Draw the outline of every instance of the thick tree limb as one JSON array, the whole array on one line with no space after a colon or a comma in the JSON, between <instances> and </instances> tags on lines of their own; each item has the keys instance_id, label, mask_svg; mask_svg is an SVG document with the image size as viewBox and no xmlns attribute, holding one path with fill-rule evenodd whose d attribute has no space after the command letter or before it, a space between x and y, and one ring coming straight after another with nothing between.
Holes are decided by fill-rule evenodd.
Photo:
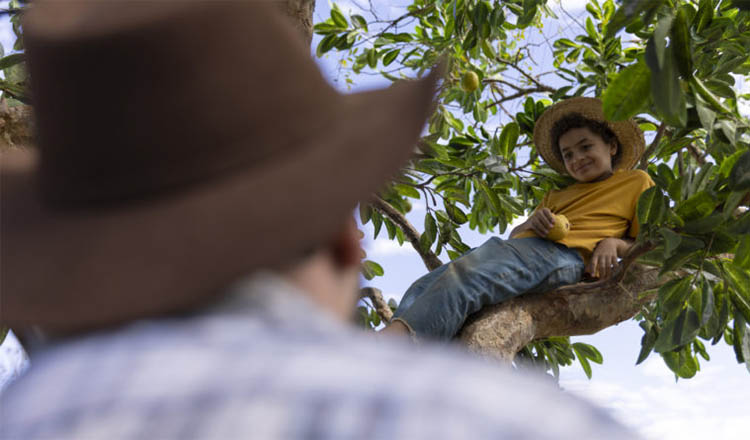
<instances>
[{"instance_id":1,"label":"thick tree limb","mask_svg":"<svg viewBox=\"0 0 750 440\"><path fill-rule=\"evenodd\" d=\"M524 295L500 304L487 307L468 319L457 337L473 351L508 362L512 361L518 351L529 343L537 339L554 336L567 336L591 334L631 318L639 312L643 305L653 300L656 293L642 294L656 288L668 280L658 277L659 268L630 264L638 255L631 254L630 259L624 260L616 274L610 279L594 283L581 283L544 293ZM640 254L648 248L642 247Z\"/></svg>"},{"instance_id":2,"label":"thick tree limb","mask_svg":"<svg viewBox=\"0 0 750 440\"><path fill-rule=\"evenodd\" d=\"M405 236L422 259L425 265L430 271L442 265L442 261L430 250L425 251L421 248L419 240L420 234L410 223L403 214L402 214L387 202L378 196L375 196L369 204L375 209L394 223L403 231Z\"/></svg>"}]
</instances>

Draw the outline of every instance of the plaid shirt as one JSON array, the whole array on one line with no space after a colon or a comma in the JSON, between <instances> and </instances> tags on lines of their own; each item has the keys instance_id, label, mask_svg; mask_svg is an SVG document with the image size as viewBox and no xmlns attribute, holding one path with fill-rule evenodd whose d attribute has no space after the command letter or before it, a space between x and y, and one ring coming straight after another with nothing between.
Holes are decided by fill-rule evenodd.
<instances>
[{"instance_id":1,"label":"plaid shirt","mask_svg":"<svg viewBox=\"0 0 750 440\"><path fill-rule=\"evenodd\" d=\"M470 358L460 351L445 347L414 346L405 342L377 340L336 322L281 279L265 273L241 283L221 304L193 315L137 322L120 329L48 345L32 353L32 366L29 373L11 386L0 398L0 439L15 439L301 439L561 439L634 439L634 435L613 421L606 413L543 382Z\"/></svg>"}]
</instances>

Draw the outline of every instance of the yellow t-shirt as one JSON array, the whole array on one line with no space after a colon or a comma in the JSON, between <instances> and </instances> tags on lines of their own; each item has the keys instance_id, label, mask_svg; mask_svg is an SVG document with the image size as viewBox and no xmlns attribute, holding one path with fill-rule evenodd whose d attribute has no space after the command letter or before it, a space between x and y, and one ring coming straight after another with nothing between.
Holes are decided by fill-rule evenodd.
<instances>
[{"instance_id":1,"label":"yellow t-shirt","mask_svg":"<svg viewBox=\"0 0 750 440\"><path fill-rule=\"evenodd\" d=\"M639 228L636 211L637 202L642 192L655 184L646 172L639 170L619 170L605 180L591 183L575 183L561 190L553 190L546 194L540 206L536 210L546 207L556 214L562 214L568 218L571 228L567 236L557 242L579 251L586 263L599 241L611 237L621 238L626 236L636 238ZM531 230L526 230L511 238L535 237L537 235Z\"/></svg>"}]
</instances>

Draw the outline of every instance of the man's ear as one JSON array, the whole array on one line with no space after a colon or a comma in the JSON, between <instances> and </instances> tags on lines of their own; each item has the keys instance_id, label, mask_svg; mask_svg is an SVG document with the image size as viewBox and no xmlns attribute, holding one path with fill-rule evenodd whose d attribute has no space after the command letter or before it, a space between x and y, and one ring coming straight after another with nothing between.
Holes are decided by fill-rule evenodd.
<instances>
[{"instance_id":1,"label":"man's ear","mask_svg":"<svg viewBox=\"0 0 750 440\"><path fill-rule=\"evenodd\" d=\"M341 269L348 268L354 266L359 266L363 254L360 243L360 239L362 235L361 231L357 228L354 218L350 218L342 227L339 233L333 239L331 246L331 250L334 261Z\"/></svg>"}]
</instances>

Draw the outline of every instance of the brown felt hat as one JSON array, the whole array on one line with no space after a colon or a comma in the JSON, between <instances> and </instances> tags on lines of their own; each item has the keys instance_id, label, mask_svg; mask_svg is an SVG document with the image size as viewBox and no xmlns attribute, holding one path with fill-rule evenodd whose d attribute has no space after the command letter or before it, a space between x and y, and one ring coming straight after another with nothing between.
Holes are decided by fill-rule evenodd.
<instances>
[{"instance_id":1,"label":"brown felt hat","mask_svg":"<svg viewBox=\"0 0 750 440\"><path fill-rule=\"evenodd\" d=\"M286 262L328 241L339 231L354 207L396 173L409 157L432 108L438 71L421 80L401 83L387 89L347 95L339 94L326 83L297 33L271 2L139 2L137 8L128 2L39 1L32 4L24 22L26 52L33 93L38 149L3 153L1 168L1 283L4 323L70 326L65 310L75 307L85 319L75 324L83 328L165 311L210 297L246 273ZM14 299L21 297L40 306L35 311L21 310Z\"/></svg>"},{"instance_id":2,"label":"brown felt hat","mask_svg":"<svg viewBox=\"0 0 750 440\"><path fill-rule=\"evenodd\" d=\"M561 158L557 153L558 147L552 138L552 129L557 121L562 117L572 113L577 113L589 119L606 123L616 136L620 143L622 148L620 160L615 169L632 169L643 154L645 147L645 141L643 133L635 121L631 120L613 122L606 120L603 111L602 103L598 98L580 97L574 97L559 102L547 108L536 122L534 130L534 143L538 152L544 159L547 164L558 172L564 175L568 173Z\"/></svg>"}]
</instances>

